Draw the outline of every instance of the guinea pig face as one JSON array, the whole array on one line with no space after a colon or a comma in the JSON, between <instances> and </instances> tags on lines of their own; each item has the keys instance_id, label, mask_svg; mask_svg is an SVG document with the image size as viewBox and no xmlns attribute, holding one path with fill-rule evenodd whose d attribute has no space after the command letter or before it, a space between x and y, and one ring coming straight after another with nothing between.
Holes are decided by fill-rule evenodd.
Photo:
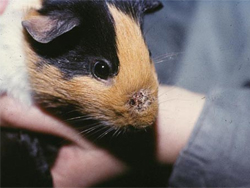
<instances>
[{"instance_id":1,"label":"guinea pig face","mask_svg":"<svg viewBox=\"0 0 250 188\"><path fill-rule=\"evenodd\" d=\"M141 30L142 20L142 16L144 12L159 5L159 3L152 1L104 1L64 0L66 1L44 0L40 10L30 10L22 24L25 30L27 44L27 55L31 86L34 92L34 97L37 102L47 108L61 108L69 105L74 106L75 110L82 114L81 119L89 118L99 121L102 125L118 128L132 126L138 128L143 128L153 124L157 116L158 104L157 100L158 84L154 66L152 61Z\"/></svg>"}]
</instances>

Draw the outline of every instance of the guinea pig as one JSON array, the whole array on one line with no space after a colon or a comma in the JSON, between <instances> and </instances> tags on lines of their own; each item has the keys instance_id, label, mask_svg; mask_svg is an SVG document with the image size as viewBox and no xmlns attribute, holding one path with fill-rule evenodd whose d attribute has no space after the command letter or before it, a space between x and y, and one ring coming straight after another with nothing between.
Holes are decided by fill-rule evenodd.
<instances>
[{"instance_id":1,"label":"guinea pig","mask_svg":"<svg viewBox=\"0 0 250 188\"><path fill-rule=\"evenodd\" d=\"M143 15L147 12L154 10L160 6L160 2L152 0L105 0L101 1L69 0L26 0L18 1L10 0L8 7L1 17L1 45L0 94L6 94L19 100L27 105L36 104L67 121L77 119L81 126L88 124L90 120L98 123L99 127L104 127L111 130L143 129L153 124L156 120L158 108L158 83L153 61L143 35Z\"/></svg>"}]
</instances>

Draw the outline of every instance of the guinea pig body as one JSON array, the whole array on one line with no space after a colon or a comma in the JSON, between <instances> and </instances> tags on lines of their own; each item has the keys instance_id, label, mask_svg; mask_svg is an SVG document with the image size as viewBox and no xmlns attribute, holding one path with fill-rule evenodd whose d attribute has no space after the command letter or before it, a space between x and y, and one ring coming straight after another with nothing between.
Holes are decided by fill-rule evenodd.
<instances>
[{"instance_id":1,"label":"guinea pig body","mask_svg":"<svg viewBox=\"0 0 250 188\"><path fill-rule=\"evenodd\" d=\"M23 1L9 0L6 9L2 15L0 15L0 33L1 37L0 46L0 58L1 56L0 65L0 95L5 93L22 102L27 105L32 104L32 99L30 87L28 79L28 75L26 63L26 55L24 51L24 44L23 29L21 23L26 11L30 7L34 7L38 8L39 4L41 4L39 0L27 0Z\"/></svg>"},{"instance_id":2,"label":"guinea pig body","mask_svg":"<svg viewBox=\"0 0 250 188\"><path fill-rule=\"evenodd\" d=\"M36 104L55 115L72 124L70 120L76 120L81 127L88 126L89 120L97 122L99 128L105 127L109 131L126 130L130 127L138 129L147 127L153 124L156 119L158 107L157 95L158 91L158 83L153 63L142 32L142 22L144 13L156 8L161 4L157 1L143 0L109 0L101 1L69 0L24 0L20 1L10 0L7 9L1 17L1 40L0 83L0 94L7 94L17 99L27 105ZM44 154L45 148L43 140L47 142L46 137L38 137L28 133L23 134L6 131L6 135L11 135L11 139L25 138L15 146L18 150L24 146L24 152L39 148L36 157L32 153L28 154L34 161L34 168L40 172L40 176L46 179L49 173L49 166ZM5 142L0 148L6 148L13 140ZM14 170L17 175L22 173L23 168ZM25 186L29 179L20 185ZM51 184L51 177L48 182L46 186ZM6 160L10 160L6 151ZM8 172L6 178L14 172ZM39 178L39 182L47 182ZM6 185L13 181L9 179ZM41 168L38 164L44 164ZM39 186L38 183L31 186Z\"/></svg>"}]
</instances>

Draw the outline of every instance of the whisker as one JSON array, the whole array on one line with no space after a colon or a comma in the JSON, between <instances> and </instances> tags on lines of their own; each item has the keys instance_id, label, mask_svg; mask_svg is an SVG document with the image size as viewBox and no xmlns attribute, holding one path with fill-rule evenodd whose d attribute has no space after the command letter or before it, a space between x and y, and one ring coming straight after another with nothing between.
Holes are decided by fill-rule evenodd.
<instances>
[{"instance_id":1,"label":"whisker","mask_svg":"<svg viewBox=\"0 0 250 188\"><path fill-rule=\"evenodd\" d=\"M105 131L104 130L104 134L103 132L99 137L98 135L97 139L101 139L102 138L115 129L112 127L111 127L109 128Z\"/></svg>"},{"instance_id":2,"label":"whisker","mask_svg":"<svg viewBox=\"0 0 250 188\"><path fill-rule=\"evenodd\" d=\"M104 130L108 128L107 127L101 124L98 126L102 128L99 129L99 128L92 131L88 133L86 134L91 137L92 136L93 136L99 132ZM90 133L90 134L89 135L89 133ZM95 140L96 140L96 139L95 138Z\"/></svg>"},{"instance_id":3,"label":"whisker","mask_svg":"<svg viewBox=\"0 0 250 188\"><path fill-rule=\"evenodd\" d=\"M164 90L164 92L158 94L158 98L164 97L166 95L175 89L177 89L175 87L171 87L166 90ZM162 90L158 91L161 92L161 91Z\"/></svg>"},{"instance_id":4,"label":"whisker","mask_svg":"<svg viewBox=\"0 0 250 188\"><path fill-rule=\"evenodd\" d=\"M113 133L112 137L118 137L118 136L121 132L121 128L117 128L115 132Z\"/></svg>"},{"instance_id":5,"label":"whisker","mask_svg":"<svg viewBox=\"0 0 250 188\"><path fill-rule=\"evenodd\" d=\"M65 112L65 114L70 114L71 113L78 112L78 110L76 109L73 110Z\"/></svg>"},{"instance_id":6,"label":"whisker","mask_svg":"<svg viewBox=\"0 0 250 188\"><path fill-rule=\"evenodd\" d=\"M156 23L152 24L151 25L147 30L143 32L144 36L145 36L153 29L154 29L157 24L160 24L160 22L154 22Z\"/></svg>"},{"instance_id":7,"label":"whisker","mask_svg":"<svg viewBox=\"0 0 250 188\"><path fill-rule=\"evenodd\" d=\"M166 58L160 60L154 61L154 64L159 64L165 62L171 62L168 60L172 60L172 57L168 57L168 59Z\"/></svg>"},{"instance_id":8,"label":"whisker","mask_svg":"<svg viewBox=\"0 0 250 188\"><path fill-rule=\"evenodd\" d=\"M77 117L73 117L65 120L68 121L74 121L72 122L76 121L87 120L91 120L92 118L93 117L85 116L75 116Z\"/></svg>"},{"instance_id":9,"label":"whisker","mask_svg":"<svg viewBox=\"0 0 250 188\"><path fill-rule=\"evenodd\" d=\"M117 138L122 132L122 130L120 129L118 129L118 132L116 136Z\"/></svg>"},{"instance_id":10,"label":"whisker","mask_svg":"<svg viewBox=\"0 0 250 188\"><path fill-rule=\"evenodd\" d=\"M104 126L100 124L93 124L88 126L92 126L88 128L83 130L83 131L80 132L80 134L88 133L86 134L88 134L93 131L100 127Z\"/></svg>"},{"instance_id":11,"label":"whisker","mask_svg":"<svg viewBox=\"0 0 250 188\"><path fill-rule=\"evenodd\" d=\"M126 134L126 129L123 129L121 132L121 134Z\"/></svg>"},{"instance_id":12,"label":"whisker","mask_svg":"<svg viewBox=\"0 0 250 188\"><path fill-rule=\"evenodd\" d=\"M171 60L175 57L181 55L179 54L183 54L183 52L178 52L174 53L167 53L154 58L153 59L155 64L158 64L164 62L168 60Z\"/></svg>"},{"instance_id":13,"label":"whisker","mask_svg":"<svg viewBox=\"0 0 250 188\"><path fill-rule=\"evenodd\" d=\"M169 52L171 53L166 53L155 57L152 59L157 60L168 57L177 56L184 53L185 52Z\"/></svg>"}]
</instances>

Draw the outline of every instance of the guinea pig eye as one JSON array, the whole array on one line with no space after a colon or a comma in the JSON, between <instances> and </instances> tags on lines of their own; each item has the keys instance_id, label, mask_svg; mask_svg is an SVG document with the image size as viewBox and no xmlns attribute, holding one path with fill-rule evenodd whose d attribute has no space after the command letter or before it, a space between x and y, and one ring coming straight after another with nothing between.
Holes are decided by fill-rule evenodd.
<instances>
[{"instance_id":1,"label":"guinea pig eye","mask_svg":"<svg viewBox=\"0 0 250 188\"><path fill-rule=\"evenodd\" d=\"M97 60L99 61L96 61L92 69L92 72L93 76L99 79L107 80L110 77L111 73L111 67L109 63L105 61L101 60Z\"/></svg>"}]
</instances>

